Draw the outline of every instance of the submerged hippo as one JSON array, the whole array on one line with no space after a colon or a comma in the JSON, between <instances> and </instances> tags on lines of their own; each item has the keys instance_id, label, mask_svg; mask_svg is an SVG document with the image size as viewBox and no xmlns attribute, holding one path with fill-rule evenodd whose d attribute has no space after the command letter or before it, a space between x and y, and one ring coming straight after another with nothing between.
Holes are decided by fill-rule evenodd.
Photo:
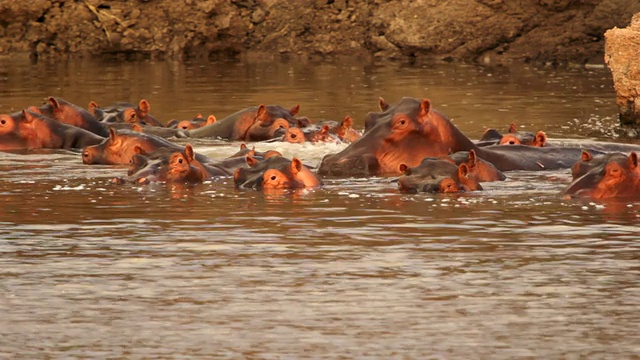
<instances>
[{"instance_id":1,"label":"submerged hippo","mask_svg":"<svg viewBox=\"0 0 640 360\"><path fill-rule=\"evenodd\" d=\"M580 158L581 150L576 148L553 147L555 148L525 146L521 145L482 147L478 147L467 137L445 116L433 108L429 99L404 98L394 106L386 105L383 112L367 114L367 120L371 128L359 139L339 153L324 156L318 172L322 175L348 176L397 175L400 163L415 167L426 157L440 157L460 151L469 151L474 150L478 157L490 162L500 171L519 170L540 170L568 168Z\"/></svg>"},{"instance_id":2,"label":"submerged hippo","mask_svg":"<svg viewBox=\"0 0 640 360\"><path fill-rule=\"evenodd\" d=\"M250 107L239 111L213 123L196 129L186 131L185 136L192 138L219 138L228 140L243 141L260 141L272 139L283 134L286 129L290 127L299 125L299 121L295 116L299 110L299 104L289 110L277 105L260 105L256 107Z\"/></svg>"},{"instance_id":3,"label":"submerged hippo","mask_svg":"<svg viewBox=\"0 0 640 360\"><path fill-rule=\"evenodd\" d=\"M70 149L83 148L87 146L98 144L104 140L104 138L96 134L81 128L69 125L50 118L44 115L26 109L17 113L0 115L0 150L35 149L47 148L50 149Z\"/></svg>"},{"instance_id":4,"label":"submerged hippo","mask_svg":"<svg viewBox=\"0 0 640 360\"><path fill-rule=\"evenodd\" d=\"M640 197L640 169L638 165L638 156L636 152L633 152L626 157L613 156L603 160L593 167L585 174L572 182L564 192L565 196L570 198L577 197L584 197L596 199L615 198Z\"/></svg>"},{"instance_id":5,"label":"submerged hippo","mask_svg":"<svg viewBox=\"0 0 640 360\"><path fill-rule=\"evenodd\" d=\"M539 131L535 133L527 131L518 131L515 123L511 123L507 133L503 134L495 129L487 129L477 144L484 146L493 144L506 145L516 145L516 144L540 147L547 145L547 137L544 131Z\"/></svg>"},{"instance_id":6,"label":"submerged hippo","mask_svg":"<svg viewBox=\"0 0 640 360\"><path fill-rule=\"evenodd\" d=\"M321 186L322 182L319 177L303 164L299 159L295 158L291 160L283 157L276 156L262 161L256 161L248 157L247 160L251 167L238 169L234 174L234 181L236 188L271 189L289 189L312 188Z\"/></svg>"},{"instance_id":7,"label":"submerged hippo","mask_svg":"<svg viewBox=\"0 0 640 360\"><path fill-rule=\"evenodd\" d=\"M398 186L400 191L405 192L439 192L450 193L464 191L472 191L483 190L479 182L469 171L469 169L464 162L458 166L446 160L431 158L425 158L418 167L409 167L404 164L400 164L400 171L405 174L398 179Z\"/></svg>"},{"instance_id":8,"label":"submerged hippo","mask_svg":"<svg viewBox=\"0 0 640 360\"><path fill-rule=\"evenodd\" d=\"M105 123L132 123L160 127L164 127L162 123L152 115L150 114L151 108L151 104L145 99L141 99L137 105L125 102L116 103L105 108L100 108L98 104L94 101L89 102L88 111L99 121Z\"/></svg>"},{"instance_id":9,"label":"submerged hippo","mask_svg":"<svg viewBox=\"0 0 640 360\"><path fill-rule=\"evenodd\" d=\"M136 146L144 150L145 152L150 153L161 148L167 148L181 151L183 147L158 136L129 130L116 130L111 128L109 132L109 136L99 144L85 147L82 154L83 163L90 165L95 164L107 165L128 164L132 156L136 154ZM196 153L196 158L200 161L206 162L207 158L202 155Z\"/></svg>"},{"instance_id":10,"label":"submerged hippo","mask_svg":"<svg viewBox=\"0 0 640 360\"><path fill-rule=\"evenodd\" d=\"M29 110L36 112L66 124L78 127L87 130L103 137L108 136L108 131L88 110L57 97L49 97L44 105L37 107L30 107Z\"/></svg>"}]
</instances>

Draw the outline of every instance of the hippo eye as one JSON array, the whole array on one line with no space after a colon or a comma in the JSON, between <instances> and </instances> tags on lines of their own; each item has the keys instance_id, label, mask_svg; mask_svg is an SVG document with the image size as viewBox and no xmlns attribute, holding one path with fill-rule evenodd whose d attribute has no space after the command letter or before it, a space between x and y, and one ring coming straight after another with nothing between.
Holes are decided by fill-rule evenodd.
<instances>
[{"instance_id":1,"label":"hippo eye","mask_svg":"<svg viewBox=\"0 0 640 360\"><path fill-rule=\"evenodd\" d=\"M184 130L187 130L187 126L182 126L183 131Z\"/></svg>"},{"instance_id":2,"label":"hippo eye","mask_svg":"<svg viewBox=\"0 0 640 360\"><path fill-rule=\"evenodd\" d=\"M269 178L273 181L275 181L276 180L276 176L274 175L273 175Z\"/></svg>"},{"instance_id":3,"label":"hippo eye","mask_svg":"<svg viewBox=\"0 0 640 360\"><path fill-rule=\"evenodd\" d=\"M296 134L291 134L291 138L295 139L297 136Z\"/></svg>"},{"instance_id":4,"label":"hippo eye","mask_svg":"<svg viewBox=\"0 0 640 360\"><path fill-rule=\"evenodd\" d=\"M178 162L181 164L183 163L183 159L181 158L177 160L179 161Z\"/></svg>"},{"instance_id":5,"label":"hippo eye","mask_svg":"<svg viewBox=\"0 0 640 360\"><path fill-rule=\"evenodd\" d=\"M1 121L0 119L0 124L5 125L6 124L6 120L2 119Z\"/></svg>"},{"instance_id":6,"label":"hippo eye","mask_svg":"<svg viewBox=\"0 0 640 360\"><path fill-rule=\"evenodd\" d=\"M404 119L403 119L398 122L400 126L401 124L403 127L406 123L406 120Z\"/></svg>"},{"instance_id":7,"label":"hippo eye","mask_svg":"<svg viewBox=\"0 0 640 360\"><path fill-rule=\"evenodd\" d=\"M508 142L509 144L514 145L515 145L515 142L512 140Z\"/></svg>"}]
</instances>

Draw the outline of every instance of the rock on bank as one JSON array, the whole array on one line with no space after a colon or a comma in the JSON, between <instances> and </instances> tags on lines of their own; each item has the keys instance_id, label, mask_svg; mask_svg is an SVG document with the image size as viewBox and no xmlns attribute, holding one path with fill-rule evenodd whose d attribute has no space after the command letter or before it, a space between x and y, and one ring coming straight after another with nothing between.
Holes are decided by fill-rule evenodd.
<instances>
[{"instance_id":1,"label":"rock on bank","mask_svg":"<svg viewBox=\"0 0 640 360\"><path fill-rule=\"evenodd\" d=\"M40 55L63 55L72 54L95 55L114 53L137 54L170 58L223 56L245 54L259 54L263 56L372 56L378 58L461 60L500 63L515 61L566 63L602 62L604 31L615 26L626 26L634 12L640 12L640 0L538 0L522 1L500 0L132 0L36 0L25 1L0 0L0 53L27 52Z\"/></svg>"},{"instance_id":2,"label":"rock on bank","mask_svg":"<svg viewBox=\"0 0 640 360\"><path fill-rule=\"evenodd\" d=\"M633 17L630 25L625 28L613 28L605 33L606 40L605 55L605 61L612 73L616 95L616 102L618 106L620 119L622 125L632 125L635 129L640 129L640 12Z\"/></svg>"}]
</instances>

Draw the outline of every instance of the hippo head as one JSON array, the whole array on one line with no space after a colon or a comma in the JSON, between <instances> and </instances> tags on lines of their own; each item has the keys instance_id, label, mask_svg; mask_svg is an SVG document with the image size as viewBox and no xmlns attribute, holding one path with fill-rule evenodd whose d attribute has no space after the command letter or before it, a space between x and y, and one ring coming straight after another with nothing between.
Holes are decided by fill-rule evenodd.
<instances>
[{"instance_id":1,"label":"hippo head","mask_svg":"<svg viewBox=\"0 0 640 360\"><path fill-rule=\"evenodd\" d=\"M431 103L428 99L419 100L411 98L403 98L398 104L388 107L386 111L375 115L376 123L371 129L365 132L363 136L339 153L325 156L321 163L319 170L320 174L347 176L393 175L398 173L399 165L403 163L409 166L417 166L423 158L444 156L452 152L476 148L472 142L465 136L443 115L432 108ZM370 114L370 119L375 117Z\"/></svg>"},{"instance_id":2,"label":"hippo head","mask_svg":"<svg viewBox=\"0 0 640 360\"><path fill-rule=\"evenodd\" d=\"M287 189L310 188L316 187L322 184L321 180L296 158L290 160L283 157L273 157L260 161L247 157L247 163L250 167L237 169L234 175L234 182L237 188L270 189Z\"/></svg>"},{"instance_id":3,"label":"hippo head","mask_svg":"<svg viewBox=\"0 0 640 360\"><path fill-rule=\"evenodd\" d=\"M587 197L595 199L599 199L621 197L636 197L640 196L640 169L638 165L638 158L637 153L633 152L626 157L612 156L604 159L594 166L585 174L574 181L564 192L565 196L570 198L577 197Z\"/></svg>"},{"instance_id":4,"label":"hippo head","mask_svg":"<svg viewBox=\"0 0 640 360\"><path fill-rule=\"evenodd\" d=\"M507 179L503 172L497 169L492 163L478 157L474 149L467 151L462 151L449 155L448 158L452 160L457 166L463 163L467 165L470 174L471 174L480 182L484 182L501 181Z\"/></svg>"},{"instance_id":5,"label":"hippo head","mask_svg":"<svg viewBox=\"0 0 640 360\"><path fill-rule=\"evenodd\" d=\"M457 166L449 161L433 158L425 158L419 166L411 168L405 164L401 164L399 169L404 175L398 179L398 184L400 192L444 192L446 193L464 191L472 191L483 190L477 179L470 172L468 166L464 163Z\"/></svg>"},{"instance_id":6,"label":"hippo head","mask_svg":"<svg viewBox=\"0 0 640 360\"><path fill-rule=\"evenodd\" d=\"M244 135L244 139L247 141L262 141L272 139L278 137L283 136L288 128L298 126L299 121L295 117L299 110L299 105L296 105L293 109L287 110L279 106L271 105L268 106L260 105L257 110L255 119Z\"/></svg>"}]
</instances>

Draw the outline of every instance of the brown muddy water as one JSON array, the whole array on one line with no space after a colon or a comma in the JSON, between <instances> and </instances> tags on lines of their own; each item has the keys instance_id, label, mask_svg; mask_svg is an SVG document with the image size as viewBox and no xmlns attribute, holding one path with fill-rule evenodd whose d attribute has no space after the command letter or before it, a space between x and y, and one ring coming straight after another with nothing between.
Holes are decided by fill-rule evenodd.
<instances>
[{"instance_id":1,"label":"brown muddy water","mask_svg":"<svg viewBox=\"0 0 640 360\"><path fill-rule=\"evenodd\" d=\"M360 358L406 359L537 358L631 358L640 356L640 282L639 201L565 201L559 194L569 182L569 171L508 173L506 182L486 184L483 192L455 195L399 194L392 179L327 179L325 187L312 191L273 193L234 190L231 179L212 181L192 187L160 185L113 185L108 179L126 174L124 167L82 165L79 153L60 151L0 154L0 359L73 358L214 358L239 359ZM150 100L153 115L163 120L213 114L221 118L239 109L261 103L301 106L300 114L315 119L341 119L349 113L361 128L365 113L375 110L380 96L393 103L403 96L427 97L471 138L478 138L486 127L506 128L512 121L529 130L544 129L550 138L610 140L616 123L611 76L605 68L553 70L528 67L487 68L459 65L412 66L393 64L369 66L358 63L201 63L78 61L32 64L25 60L0 59L0 113L10 113L54 95L85 107L91 99L105 105L118 101ZM343 145L291 145L259 143L257 150L274 148L315 166L326 153L339 151ZM236 152L239 144L198 139L195 149L216 158Z\"/></svg>"}]
</instances>

